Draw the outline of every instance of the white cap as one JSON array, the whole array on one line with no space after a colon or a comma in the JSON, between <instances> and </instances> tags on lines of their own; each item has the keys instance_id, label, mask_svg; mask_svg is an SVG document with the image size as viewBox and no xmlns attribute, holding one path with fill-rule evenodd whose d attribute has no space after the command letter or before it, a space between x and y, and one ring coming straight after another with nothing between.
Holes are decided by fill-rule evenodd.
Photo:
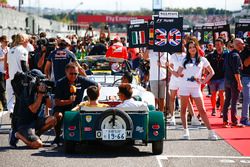
<instances>
[{"instance_id":1,"label":"white cap","mask_svg":"<svg viewBox=\"0 0 250 167\"><path fill-rule=\"evenodd\" d=\"M61 42L63 42L63 41L67 43L69 45L71 45L71 43L70 39L66 38L61 38Z\"/></svg>"}]
</instances>

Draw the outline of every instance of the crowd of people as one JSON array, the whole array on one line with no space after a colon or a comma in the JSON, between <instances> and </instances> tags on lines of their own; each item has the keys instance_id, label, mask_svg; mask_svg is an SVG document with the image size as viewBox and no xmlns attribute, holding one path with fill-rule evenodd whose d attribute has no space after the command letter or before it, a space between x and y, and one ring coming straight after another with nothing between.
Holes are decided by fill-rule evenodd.
<instances>
[{"instance_id":1,"label":"crowd of people","mask_svg":"<svg viewBox=\"0 0 250 167\"><path fill-rule=\"evenodd\" d=\"M250 78L250 51L249 46L250 42L249 37L245 43L242 39L234 38L227 42L221 37L217 38L214 45L211 41L206 47L201 47L194 36L186 36L183 40L182 52L169 54L155 52L146 48L129 48L125 38L116 37L112 39L110 37L109 27L107 26L101 31L98 41L94 40L92 27L89 28L84 37L79 37L76 35L69 35L65 37L58 36L54 38L47 38L44 32L40 33L39 37L22 34L13 35L11 43L4 34L0 39L0 100L4 110L8 110L12 115L12 130L10 133L10 146L15 147L19 139L32 148L38 148L42 146L42 142L40 136L47 130L53 127L55 128L55 137L53 144L62 145L62 133L61 129L64 112L70 110L78 110L83 106L109 107L107 105L98 103L98 98L100 95L100 85L92 80L88 79L88 75L92 74L87 64L82 62L87 55L105 55L110 56L120 47L122 51L122 56L134 71L138 71L141 83L145 88L153 93L155 97L155 106L160 111L168 110L171 117L169 123L171 125L176 125L175 116L176 109L180 107L182 125L184 129L183 139L189 140L190 136L188 128L187 110L191 115L191 124L197 126L201 125L200 118L209 130L208 139L213 140L217 140L217 135L211 130L211 126L206 111L204 104L203 93L204 88L207 84L210 94L211 92L212 116L222 117L223 127L239 127L250 126L249 120ZM46 79L51 81L55 84L54 99L47 95L47 86L39 82L31 93L27 90L18 97L12 81L15 79L16 72L25 72L42 79ZM147 104L136 101L131 97L133 92L130 84L133 77L130 72L126 72L122 78L122 83L119 87L118 97L123 102L116 107L137 107L144 106ZM243 107L240 122L237 118L237 104L240 92L243 94ZM82 102L83 92L87 89L88 101ZM231 104L231 124L228 119L228 109ZM198 116L194 111L193 104L195 104L199 112ZM47 111L42 117L38 114L43 110ZM53 108L53 112L50 116L48 108ZM167 92L167 84L169 88L169 92ZM219 104L217 113L217 102Z\"/></svg>"}]
</instances>

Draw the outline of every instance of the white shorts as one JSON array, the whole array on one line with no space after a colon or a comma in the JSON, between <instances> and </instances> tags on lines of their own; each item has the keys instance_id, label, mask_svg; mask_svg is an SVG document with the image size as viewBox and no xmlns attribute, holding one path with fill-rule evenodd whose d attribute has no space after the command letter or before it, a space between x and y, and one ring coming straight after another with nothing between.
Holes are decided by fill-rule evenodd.
<instances>
[{"instance_id":1,"label":"white shorts","mask_svg":"<svg viewBox=\"0 0 250 167\"><path fill-rule=\"evenodd\" d=\"M179 83L174 81L175 80L171 80L170 78L169 86L169 90L178 90L179 88Z\"/></svg>"},{"instance_id":2,"label":"white shorts","mask_svg":"<svg viewBox=\"0 0 250 167\"><path fill-rule=\"evenodd\" d=\"M179 95L182 96L192 96L193 98L202 97L202 93L200 87L180 87L179 90Z\"/></svg>"}]
</instances>

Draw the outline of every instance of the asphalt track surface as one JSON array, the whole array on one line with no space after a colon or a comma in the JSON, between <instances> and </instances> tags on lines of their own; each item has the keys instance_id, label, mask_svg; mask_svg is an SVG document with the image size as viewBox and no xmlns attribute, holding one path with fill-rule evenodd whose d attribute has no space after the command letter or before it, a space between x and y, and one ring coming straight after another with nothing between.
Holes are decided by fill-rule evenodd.
<instances>
[{"instance_id":1,"label":"asphalt track surface","mask_svg":"<svg viewBox=\"0 0 250 167\"><path fill-rule=\"evenodd\" d=\"M207 140L207 130L204 126L194 127L190 127L190 132L191 140L187 141L180 140L182 133L182 128L180 124L174 127L168 127L167 132L167 139L164 143L164 152L160 155L156 156L151 154L151 143L147 146L124 147L118 148L112 148L99 145L79 145L76 150L76 154L65 154L62 147L55 148L50 145L51 142L54 138L53 131L49 132L41 137L46 146L37 150L29 149L21 142L18 143L18 149L10 149L8 143L8 134L4 133L0 133L0 167L44 167L42 166L51 167L67 167L71 166L80 167L181 167L190 167L188 166L197 167L250 167L250 157L241 156L239 153L223 140L213 141ZM3 123L9 123L8 113L3 116ZM176 122L180 123L179 118Z\"/></svg>"}]
</instances>

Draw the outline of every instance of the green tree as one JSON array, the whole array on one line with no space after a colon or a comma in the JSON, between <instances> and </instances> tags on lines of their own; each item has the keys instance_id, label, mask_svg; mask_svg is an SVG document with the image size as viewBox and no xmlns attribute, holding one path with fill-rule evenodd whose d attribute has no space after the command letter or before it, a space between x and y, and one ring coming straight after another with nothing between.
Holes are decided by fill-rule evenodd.
<instances>
[{"instance_id":1,"label":"green tree","mask_svg":"<svg viewBox=\"0 0 250 167\"><path fill-rule=\"evenodd\" d=\"M0 0L0 4L1 3L7 4L7 0Z\"/></svg>"}]
</instances>

